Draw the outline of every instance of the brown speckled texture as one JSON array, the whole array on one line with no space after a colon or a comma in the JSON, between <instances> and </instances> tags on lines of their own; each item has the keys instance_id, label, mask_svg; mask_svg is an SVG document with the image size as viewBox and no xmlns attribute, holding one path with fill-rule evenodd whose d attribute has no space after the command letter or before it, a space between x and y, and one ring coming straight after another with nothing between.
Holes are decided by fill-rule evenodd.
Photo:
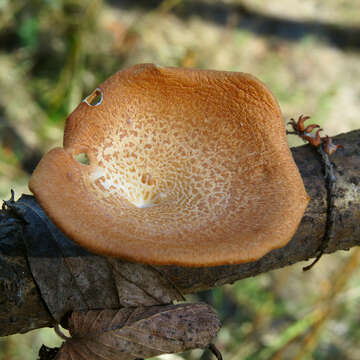
<instances>
[{"instance_id":1,"label":"brown speckled texture","mask_svg":"<svg viewBox=\"0 0 360 360\"><path fill-rule=\"evenodd\" d=\"M167 68L159 68L149 64L136 66L119 72L98 87L104 98L95 106L91 106L93 98L89 97L68 117L64 138L64 148L56 148L45 155L32 176L30 186L40 204L59 227L79 244L93 251L152 264L172 264L188 266L205 266L248 262L258 259L271 250L285 245L295 232L308 201L301 178L288 148L280 111L276 100L261 82L247 74L226 72ZM74 159L78 153L86 153L91 165L81 164Z\"/></svg>"}]
</instances>

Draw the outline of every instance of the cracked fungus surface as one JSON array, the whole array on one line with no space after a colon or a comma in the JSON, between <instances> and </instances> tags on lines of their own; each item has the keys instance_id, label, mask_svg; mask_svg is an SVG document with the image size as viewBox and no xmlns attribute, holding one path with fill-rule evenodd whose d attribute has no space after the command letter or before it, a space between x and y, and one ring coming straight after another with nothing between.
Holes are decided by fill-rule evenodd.
<instances>
[{"instance_id":1,"label":"cracked fungus surface","mask_svg":"<svg viewBox=\"0 0 360 360\"><path fill-rule=\"evenodd\" d=\"M225 115L216 116L205 109L200 113L193 104L193 112L182 108L183 96L175 100L175 105L168 102L168 108L161 111L161 115L154 113L165 100L158 95L153 94L152 104L144 104L135 99L127 105L127 116L118 117L118 113L106 119L107 127L106 136L97 147L92 148L91 152L94 156L95 165L90 173L88 185L99 200L109 202L109 208L116 207L117 215L122 217L127 226L130 222L134 229L146 227L146 232L155 237L159 234L162 238L176 232L178 238L186 232L206 231L210 223L220 221L228 210L230 197L240 205L246 202L243 191L232 191L233 179L240 173L260 164L251 165L246 162L241 167L241 158L248 159L254 154L243 152L247 147L244 143L243 132L248 131L250 124L242 130L243 124L236 119L227 120ZM212 106L212 99L206 104L207 89L199 89L199 93L194 92L189 100L201 107ZM145 112L137 113L140 107L145 107ZM123 101L120 92L118 102ZM263 145L260 141L259 148Z\"/></svg>"},{"instance_id":2,"label":"cracked fungus surface","mask_svg":"<svg viewBox=\"0 0 360 360\"><path fill-rule=\"evenodd\" d=\"M158 122L156 129L152 123L139 123L134 119L131 126L132 130L122 129L113 133L96 151L97 167L91 172L89 184L99 200L106 200L111 208L115 205L119 216L124 216L126 221L140 227L148 223L147 232L164 236L172 232L182 233L186 230L191 231L205 229L212 222L222 218L226 212L231 195L240 201L241 193L231 193L232 181L238 170L238 158L228 146L222 146L216 135L212 141L207 141L204 132L195 128L184 129L170 128L166 122ZM225 159L219 162L219 156ZM215 151L219 145L221 150Z\"/></svg>"},{"instance_id":3,"label":"cracked fungus surface","mask_svg":"<svg viewBox=\"0 0 360 360\"><path fill-rule=\"evenodd\" d=\"M96 151L97 168L92 172L90 178L93 191L97 193L99 197L109 201L115 202L120 214L125 214L134 221L151 221L152 225L147 231L167 234L170 229L164 228L163 223L170 223L172 230L189 227L189 230L206 225L209 221L223 216L230 198L232 177L237 168L237 160L230 148L221 147L221 154L215 150L219 143L215 136L211 142L206 141L206 134L198 128L189 127L181 123L181 119L176 120L177 126L169 126L169 122L164 119L155 123L133 119L127 127L115 130ZM218 163L218 157L226 155L224 161ZM197 221L189 222L189 218Z\"/></svg>"},{"instance_id":4,"label":"cracked fungus surface","mask_svg":"<svg viewBox=\"0 0 360 360\"><path fill-rule=\"evenodd\" d=\"M97 88L68 118L64 138L64 149L55 149L44 157L34 174L47 171L49 186L37 176L33 176L30 186L37 198L57 224L76 241L88 248L112 255L153 263L165 263L199 265L243 262L258 258L271 249L284 245L292 236L306 206L307 198L299 175L288 148L279 108L272 94L259 82L249 75L224 72L158 68L150 65L142 65L119 72ZM60 212L46 200L47 196L67 209L67 215ZM84 153L89 160L89 164L81 164L75 160L78 153ZM290 222L279 223L287 212L294 214Z\"/></svg>"}]
</instances>

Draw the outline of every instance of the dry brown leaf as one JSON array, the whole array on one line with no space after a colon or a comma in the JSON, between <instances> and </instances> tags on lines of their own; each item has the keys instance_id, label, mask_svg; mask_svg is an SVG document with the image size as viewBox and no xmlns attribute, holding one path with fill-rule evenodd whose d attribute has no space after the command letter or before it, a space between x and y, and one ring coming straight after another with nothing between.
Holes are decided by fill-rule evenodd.
<instances>
[{"instance_id":1,"label":"dry brown leaf","mask_svg":"<svg viewBox=\"0 0 360 360\"><path fill-rule=\"evenodd\" d=\"M168 304L175 300L179 301L184 300L183 296L179 290L154 266L137 263L132 263L116 258L107 257L107 261L110 266L117 290L120 305L125 307L130 306L148 306Z\"/></svg>"},{"instance_id":2,"label":"dry brown leaf","mask_svg":"<svg viewBox=\"0 0 360 360\"><path fill-rule=\"evenodd\" d=\"M32 196L23 195L20 200L12 205L28 225L24 229L28 260L34 279L51 314L57 322L61 322L64 316L68 313L74 311L94 309L117 309L123 306L150 306L170 303L175 300L183 300L180 291L160 272L154 267L142 264L131 263L118 259L100 256L91 253L75 244L58 229L47 216Z\"/></svg>"},{"instance_id":3,"label":"dry brown leaf","mask_svg":"<svg viewBox=\"0 0 360 360\"><path fill-rule=\"evenodd\" d=\"M214 310L207 304L197 303L199 304L186 304L131 308L125 308L118 310L104 310L81 312L73 312L69 321L70 333L72 337L63 344L55 360L129 360L139 358L147 358L165 353L175 353L196 348L204 348L210 344L220 327L220 322Z\"/></svg>"}]
</instances>

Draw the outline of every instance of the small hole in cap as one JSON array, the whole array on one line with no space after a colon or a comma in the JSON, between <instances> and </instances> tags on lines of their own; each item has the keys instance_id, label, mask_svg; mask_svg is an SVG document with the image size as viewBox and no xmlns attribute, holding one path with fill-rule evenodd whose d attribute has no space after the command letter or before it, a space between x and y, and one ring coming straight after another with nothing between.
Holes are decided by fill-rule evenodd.
<instances>
[{"instance_id":1,"label":"small hole in cap","mask_svg":"<svg viewBox=\"0 0 360 360\"><path fill-rule=\"evenodd\" d=\"M89 95L83 100L86 103L91 106L99 106L103 101L103 94L101 90L102 89L97 88Z\"/></svg>"},{"instance_id":2,"label":"small hole in cap","mask_svg":"<svg viewBox=\"0 0 360 360\"><path fill-rule=\"evenodd\" d=\"M76 155L75 156L75 160L80 163L84 165L90 165L90 161L86 153L80 153Z\"/></svg>"}]
</instances>

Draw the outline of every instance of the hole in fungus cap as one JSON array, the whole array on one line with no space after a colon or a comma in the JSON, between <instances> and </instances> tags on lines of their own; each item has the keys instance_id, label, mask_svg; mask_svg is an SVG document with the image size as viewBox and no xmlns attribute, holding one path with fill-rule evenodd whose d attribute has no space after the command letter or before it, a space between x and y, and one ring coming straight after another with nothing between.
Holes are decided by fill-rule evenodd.
<instances>
[{"instance_id":1,"label":"hole in fungus cap","mask_svg":"<svg viewBox=\"0 0 360 360\"><path fill-rule=\"evenodd\" d=\"M86 153L80 153L75 156L76 161L84 165L90 165L90 161Z\"/></svg>"},{"instance_id":2,"label":"hole in fungus cap","mask_svg":"<svg viewBox=\"0 0 360 360\"><path fill-rule=\"evenodd\" d=\"M83 101L90 106L98 106L102 104L103 100L103 94L101 90L102 89L96 88L91 94L86 97Z\"/></svg>"},{"instance_id":3,"label":"hole in fungus cap","mask_svg":"<svg viewBox=\"0 0 360 360\"><path fill-rule=\"evenodd\" d=\"M294 234L309 200L287 144L281 113L274 97L260 81L250 75L242 73L169 68L160 68L147 64L120 71L102 84L95 97L89 96L67 119L64 136L64 147L54 149L45 155L34 172L29 185L36 198L52 220L77 243L95 252L151 264L171 264L187 266L210 266L255 261L273 249L284 246ZM72 157L86 146L86 155L92 160L88 167Z\"/></svg>"}]
</instances>

